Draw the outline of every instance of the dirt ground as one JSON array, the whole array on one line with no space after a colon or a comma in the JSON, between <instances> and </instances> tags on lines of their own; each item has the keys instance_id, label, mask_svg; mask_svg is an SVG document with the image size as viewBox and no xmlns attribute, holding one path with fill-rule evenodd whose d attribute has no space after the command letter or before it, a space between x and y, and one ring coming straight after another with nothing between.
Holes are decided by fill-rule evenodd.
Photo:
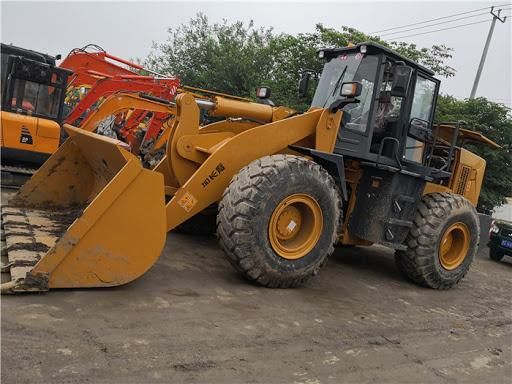
<instances>
[{"instance_id":1,"label":"dirt ground","mask_svg":"<svg viewBox=\"0 0 512 384\"><path fill-rule=\"evenodd\" d=\"M415 286L402 278L395 266L392 253L383 247L359 247L351 249L338 249L319 275L302 288L290 290L271 290L252 285L241 279L225 259L214 238L200 238L171 233L160 261L142 278L124 287L92 290L59 290L43 294L1 297L1 383L18 383L297 383L308 384L333 383L509 383L512 376L512 258L496 264L483 253L479 255L468 275L457 288L446 291L436 291Z\"/></svg>"}]
</instances>

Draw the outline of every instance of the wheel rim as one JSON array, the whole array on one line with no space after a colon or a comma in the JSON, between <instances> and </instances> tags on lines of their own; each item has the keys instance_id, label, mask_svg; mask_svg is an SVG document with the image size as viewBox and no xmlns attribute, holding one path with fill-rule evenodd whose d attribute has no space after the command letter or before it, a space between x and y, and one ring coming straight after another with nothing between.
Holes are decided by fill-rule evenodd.
<instances>
[{"instance_id":1,"label":"wheel rim","mask_svg":"<svg viewBox=\"0 0 512 384\"><path fill-rule=\"evenodd\" d=\"M445 232L442 237L439 247L439 257L440 263L444 269L449 270L457 269L463 262L469 249L470 241L470 235L468 227L463 223L458 222L451 225Z\"/></svg>"},{"instance_id":2,"label":"wheel rim","mask_svg":"<svg viewBox=\"0 0 512 384\"><path fill-rule=\"evenodd\" d=\"M269 237L273 250L280 256L286 259L295 260L303 257L309 253L317 243L321 235L323 227L323 217L321 208L315 199L309 195L301 194L295 194L287 197L281 201L275 209L271 217L269 224Z\"/></svg>"}]
</instances>

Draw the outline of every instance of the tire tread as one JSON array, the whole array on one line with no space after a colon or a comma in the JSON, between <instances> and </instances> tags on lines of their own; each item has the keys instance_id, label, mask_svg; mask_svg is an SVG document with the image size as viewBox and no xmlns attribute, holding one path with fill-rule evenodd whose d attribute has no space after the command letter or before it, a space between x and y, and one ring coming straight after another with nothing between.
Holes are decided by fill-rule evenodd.
<instances>
[{"instance_id":1,"label":"tire tread","mask_svg":"<svg viewBox=\"0 0 512 384\"><path fill-rule=\"evenodd\" d=\"M475 255L477 247L469 250L467 266L463 268L462 273L450 274L453 278L443 278L436 270L433 260L433 255L437 256L437 246L439 239L439 230L447 221L455 211L462 211L471 212L475 219L478 227L478 220L475 208L467 199L460 195L452 193L433 193L424 196L420 202L417 211L417 215L413 223L413 227L410 231L405 241L407 251L396 251L396 258L397 265L400 271L413 282L428 287L438 289L448 289L457 284L467 274L470 265ZM479 230L477 234L471 233L471 236L476 236L476 244L478 244Z\"/></svg>"},{"instance_id":2,"label":"tire tread","mask_svg":"<svg viewBox=\"0 0 512 384\"><path fill-rule=\"evenodd\" d=\"M263 187L275 184L277 177L301 178L302 172L309 172L328 186L331 196L339 210L336 214L341 217L341 201L333 178L320 166L316 163L301 157L290 155L274 155L264 157L254 161L242 169L238 174L234 176L228 188L224 191L222 200L219 205L219 213L217 219L217 236L221 247L224 251L233 267L247 279L265 286L275 288L288 288L300 286L312 276L317 274L319 270L325 263L327 257L333 253L335 243L341 220L337 220L336 229L325 256L321 261L307 267L299 273L278 273L262 260L252 255L251 249L256 249L255 238L252 230L247 230L250 226L242 225L245 218L250 219L257 209L259 202L272 200L271 188Z\"/></svg>"}]
</instances>

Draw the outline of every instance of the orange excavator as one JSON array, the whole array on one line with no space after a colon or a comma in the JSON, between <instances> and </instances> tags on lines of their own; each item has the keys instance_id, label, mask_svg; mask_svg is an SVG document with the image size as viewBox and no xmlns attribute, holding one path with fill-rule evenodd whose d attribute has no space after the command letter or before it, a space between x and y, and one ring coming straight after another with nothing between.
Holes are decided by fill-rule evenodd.
<instances>
[{"instance_id":1,"label":"orange excavator","mask_svg":"<svg viewBox=\"0 0 512 384\"><path fill-rule=\"evenodd\" d=\"M173 101L180 84L179 80L147 69L137 64L109 54L98 45L90 45L72 50L59 66L73 71L73 75L68 83L68 95L75 94L84 95L74 104L68 99L69 106L73 109L65 118L64 123L79 126L102 100L113 94L119 92L140 92L157 98L157 100ZM162 125L170 116L166 114L152 112L145 110L136 110L129 114L128 119L125 114L116 115L118 129L108 134L128 143L134 152L138 153L139 147L142 143L155 140L161 130ZM145 119L149 120L143 137L141 138L137 135L139 126ZM142 75L143 71L150 75Z\"/></svg>"},{"instance_id":2,"label":"orange excavator","mask_svg":"<svg viewBox=\"0 0 512 384\"><path fill-rule=\"evenodd\" d=\"M61 126L65 123L72 123L77 127L107 98L119 92L143 93L165 101L173 101L179 85L179 79L154 73L146 70L150 75L140 75L144 68L138 65L116 57L95 46L90 46L73 50L63 61L59 67L55 65L60 56L54 57L14 46L2 44L1 48L2 66L2 106L0 114L2 122L0 132L2 152L2 185L20 186L59 147L67 136ZM145 141L155 141L162 128L162 125L171 115L145 110L134 110L127 107L111 119L117 126L116 137L129 144L132 150L136 153L140 144ZM141 130L139 126L141 122L146 122L146 130ZM81 96L74 100L71 96L77 94ZM91 47L97 49L91 52Z\"/></svg>"}]
</instances>

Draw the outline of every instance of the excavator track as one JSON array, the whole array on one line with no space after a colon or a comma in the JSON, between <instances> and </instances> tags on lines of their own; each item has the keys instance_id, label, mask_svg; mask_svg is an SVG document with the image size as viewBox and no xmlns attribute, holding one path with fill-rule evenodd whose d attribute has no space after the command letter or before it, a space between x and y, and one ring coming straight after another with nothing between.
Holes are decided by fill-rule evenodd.
<instances>
[{"instance_id":1,"label":"excavator track","mask_svg":"<svg viewBox=\"0 0 512 384\"><path fill-rule=\"evenodd\" d=\"M1 269L2 275L2 293L12 293L22 291L30 292L37 291L46 291L47 287L39 285L31 286L28 273L57 241L81 212L81 210L77 209L61 212L17 208L6 206L1 209L2 229L1 228L2 261ZM14 288L18 281L26 281L21 290Z\"/></svg>"},{"instance_id":2,"label":"excavator track","mask_svg":"<svg viewBox=\"0 0 512 384\"><path fill-rule=\"evenodd\" d=\"M12 188L17 189L21 187L37 170L37 168L33 168L17 166L5 165L1 165L1 186L7 188Z\"/></svg>"}]
</instances>

